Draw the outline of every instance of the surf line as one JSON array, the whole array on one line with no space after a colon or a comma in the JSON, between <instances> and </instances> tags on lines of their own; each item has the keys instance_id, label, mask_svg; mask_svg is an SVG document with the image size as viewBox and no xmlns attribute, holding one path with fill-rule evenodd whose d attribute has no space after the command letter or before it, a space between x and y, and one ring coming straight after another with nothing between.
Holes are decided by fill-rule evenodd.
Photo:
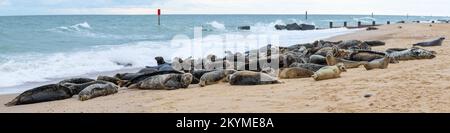
<instances>
[{"instance_id":1,"label":"surf line","mask_svg":"<svg viewBox=\"0 0 450 133\"><path fill-rule=\"evenodd\" d=\"M194 120L186 119L186 117L183 117L183 120L177 120L177 125L176 123L177 128L204 128L205 132L208 128L211 120Z\"/></svg>"}]
</instances>

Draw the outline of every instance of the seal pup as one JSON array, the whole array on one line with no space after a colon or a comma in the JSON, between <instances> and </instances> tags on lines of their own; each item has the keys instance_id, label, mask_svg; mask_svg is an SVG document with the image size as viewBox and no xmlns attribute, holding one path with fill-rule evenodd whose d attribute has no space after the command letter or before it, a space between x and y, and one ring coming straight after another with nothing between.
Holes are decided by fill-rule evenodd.
<instances>
[{"instance_id":1,"label":"seal pup","mask_svg":"<svg viewBox=\"0 0 450 133\"><path fill-rule=\"evenodd\" d=\"M437 53L435 51L431 51L417 47L414 47L410 48L393 48L386 50L386 53L391 57L397 60L408 60L425 59L431 59L435 58Z\"/></svg>"},{"instance_id":2,"label":"seal pup","mask_svg":"<svg viewBox=\"0 0 450 133\"><path fill-rule=\"evenodd\" d=\"M365 70L380 69L386 69L388 67L390 59L390 57L383 57L385 58L378 59L372 60L374 61L369 62L366 64L364 64L364 67L367 69Z\"/></svg>"},{"instance_id":3,"label":"seal pup","mask_svg":"<svg viewBox=\"0 0 450 133\"><path fill-rule=\"evenodd\" d=\"M283 83L276 78L277 77L273 77L265 73L260 72L246 71L239 71L229 76L229 81L230 85L259 85L270 84L274 84Z\"/></svg>"},{"instance_id":4,"label":"seal pup","mask_svg":"<svg viewBox=\"0 0 450 133\"><path fill-rule=\"evenodd\" d=\"M279 78L282 79L286 79L303 78L307 78L311 77L314 73L314 72L303 68L297 67L294 67L290 68L286 68L282 69L279 75Z\"/></svg>"},{"instance_id":5,"label":"seal pup","mask_svg":"<svg viewBox=\"0 0 450 133\"><path fill-rule=\"evenodd\" d=\"M146 78L146 79L141 81L136 84L131 85L129 88L131 89L138 88L136 89L151 90L172 90L182 88L186 88L191 84L193 77L193 75L189 73L184 73L186 74L170 74L158 75Z\"/></svg>"},{"instance_id":6,"label":"seal pup","mask_svg":"<svg viewBox=\"0 0 450 133\"><path fill-rule=\"evenodd\" d=\"M117 93L118 91L118 86L117 86L113 84L109 83L107 84L94 84L87 87L80 92L78 96L80 101L84 101L98 97L103 96L105 96Z\"/></svg>"},{"instance_id":7,"label":"seal pup","mask_svg":"<svg viewBox=\"0 0 450 133\"><path fill-rule=\"evenodd\" d=\"M199 84L202 87L206 87L204 86L215 84L221 82L227 82L227 77L231 74L235 73L237 71L235 70L231 70L225 69L227 70L219 70L206 73L202 76L201 76Z\"/></svg>"},{"instance_id":8,"label":"seal pup","mask_svg":"<svg viewBox=\"0 0 450 133\"><path fill-rule=\"evenodd\" d=\"M436 46L442 46L443 41L447 38L443 37L440 37L440 38L430 41L426 42L422 42L414 44L412 45L415 46L427 47Z\"/></svg>"},{"instance_id":9,"label":"seal pup","mask_svg":"<svg viewBox=\"0 0 450 133\"><path fill-rule=\"evenodd\" d=\"M66 87L59 84L48 84L50 85L46 85L31 89L26 91L22 93L11 101L5 104L5 106L11 106L27 104L28 104L51 101L60 100L71 98L73 95L70 89Z\"/></svg>"},{"instance_id":10,"label":"seal pup","mask_svg":"<svg viewBox=\"0 0 450 133\"><path fill-rule=\"evenodd\" d=\"M339 78L341 73L344 72L346 72L346 70L345 66L341 63L338 64L334 66L327 66L322 68L316 72L312 75L312 78L317 81L322 80L330 79Z\"/></svg>"}]
</instances>

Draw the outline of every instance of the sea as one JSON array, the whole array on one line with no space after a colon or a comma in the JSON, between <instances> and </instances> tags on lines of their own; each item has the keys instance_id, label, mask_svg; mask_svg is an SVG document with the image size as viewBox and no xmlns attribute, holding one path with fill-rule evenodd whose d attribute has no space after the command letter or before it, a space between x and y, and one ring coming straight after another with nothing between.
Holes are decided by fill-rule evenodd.
<instances>
[{"instance_id":1,"label":"sea","mask_svg":"<svg viewBox=\"0 0 450 133\"><path fill-rule=\"evenodd\" d=\"M359 20L363 24L371 24L373 20L380 24L385 24L388 20L392 23L399 21L422 21L427 22L440 19L449 19L444 17L420 16L391 16L343 15L309 15L307 20L304 15L166 15L160 16L160 25L158 25L158 17L153 15L59 15L55 16L0 16L0 94L19 93L37 86L58 81L65 78L87 75L97 75L107 72L112 72L131 69L135 69L155 65L154 56L162 56L168 59L175 57L204 56L211 53L221 54L226 50L237 52L244 52L251 47L246 47L242 49L236 48L241 46L226 47L232 43L226 43L228 36L237 36L233 41L241 43L252 37L275 36L274 42L268 41L267 43L276 43L281 46L312 42L318 40L354 32L362 29L354 29L338 28L328 29L330 21L336 27L343 26L344 21L350 26L356 26ZM273 27L278 24L290 24L288 23L310 24L323 29L307 31L278 31ZM201 47L195 43L195 38L202 38L209 41L210 47ZM250 26L251 30L239 30L238 26ZM252 45L251 41L247 44Z\"/></svg>"}]
</instances>

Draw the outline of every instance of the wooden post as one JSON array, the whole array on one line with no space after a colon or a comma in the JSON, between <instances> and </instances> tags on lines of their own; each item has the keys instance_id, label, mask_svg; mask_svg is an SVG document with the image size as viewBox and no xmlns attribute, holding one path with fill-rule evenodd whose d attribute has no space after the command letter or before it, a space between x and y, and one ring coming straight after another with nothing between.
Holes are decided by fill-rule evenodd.
<instances>
[{"instance_id":1,"label":"wooden post","mask_svg":"<svg viewBox=\"0 0 450 133\"><path fill-rule=\"evenodd\" d=\"M157 10L158 20L158 25L160 25L160 19L161 13L161 9L159 9Z\"/></svg>"},{"instance_id":2,"label":"wooden post","mask_svg":"<svg viewBox=\"0 0 450 133\"><path fill-rule=\"evenodd\" d=\"M333 22L328 23L330 24L330 28L333 28Z\"/></svg>"},{"instance_id":3,"label":"wooden post","mask_svg":"<svg viewBox=\"0 0 450 133\"><path fill-rule=\"evenodd\" d=\"M347 22L345 21L344 23L344 27L347 27Z\"/></svg>"},{"instance_id":4,"label":"wooden post","mask_svg":"<svg viewBox=\"0 0 450 133\"><path fill-rule=\"evenodd\" d=\"M376 21L372 21L372 26L375 26L376 25Z\"/></svg>"},{"instance_id":5,"label":"wooden post","mask_svg":"<svg viewBox=\"0 0 450 133\"><path fill-rule=\"evenodd\" d=\"M358 21L358 27L361 27L361 21Z\"/></svg>"},{"instance_id":6,"label":"wooden post","mask_svg":"<svg viewBox=\"0 0 450 133\"><path fill-rule=\"evenodd\" d=\"M308 20L308 11L306 11L305 16L305 20Z\"/></svg>"}]
</instances>

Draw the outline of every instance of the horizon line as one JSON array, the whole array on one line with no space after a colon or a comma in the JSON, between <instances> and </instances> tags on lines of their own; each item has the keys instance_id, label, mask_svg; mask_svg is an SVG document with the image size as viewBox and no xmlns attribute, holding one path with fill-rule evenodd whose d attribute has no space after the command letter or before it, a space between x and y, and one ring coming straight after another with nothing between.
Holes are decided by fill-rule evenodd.
<instances>
[{"instance_id":1,"label":"horizon line","mask_svg":"<svg viewBox=\"0 0 450 133\"><path fill-rule=\"evenodd\" d=\"M155 16L158 14L108 14L104 13L106 14L39 14L19 15L0 15L0 17L5 17L24 16ZM232 14L224 13L205 13L207 14L195 13L190 14L188 13L169 13L167 14L163 14L160 16L169 15L300 15L304 16L307 14L301 14L289 13L285 14L271 13L266 14L262 13L236 13ZM450 16L435 15L437 16L429 15L415 15L407 14L403 15L395 14L374 14L373 16L396 16L423 17L448 17ZM313 15L325 15L344 16L348 15L363 16L372 16L371 14L320 14L308 13L308 16Z\"/></svg>"}]
</instances>

